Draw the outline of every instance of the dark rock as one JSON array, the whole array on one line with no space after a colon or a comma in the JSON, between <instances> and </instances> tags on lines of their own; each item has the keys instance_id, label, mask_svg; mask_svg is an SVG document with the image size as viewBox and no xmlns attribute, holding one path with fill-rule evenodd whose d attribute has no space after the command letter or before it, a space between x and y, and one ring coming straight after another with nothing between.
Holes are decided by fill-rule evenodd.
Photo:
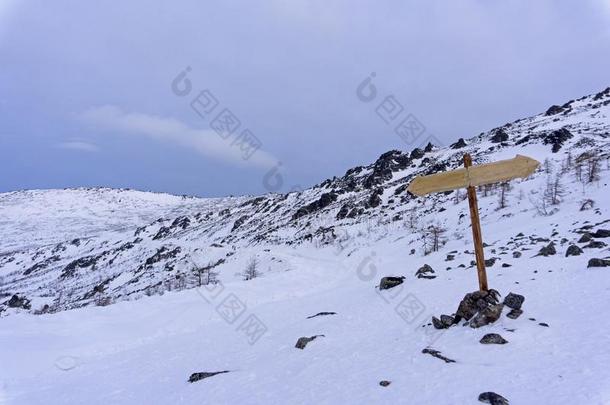
<instances>
[{"instance_id":1,"label":"dark rock","mask_svg":"<svg viewBox=\"0 0 610 405\"><path fill-rule=\"evenodd\" d=\"M389 276L387 277L383 277L380 282L379 287L380 290L383 290L392 288L401 284L402 284L405 278L404 276L399 277L395 277Z\"/></svg>"},{"instance_id":2,"label":"dark rock","mask_svg":"<svg viewBox=\"0 0 610 405\"><path fill-rule=\"evenodd\" d=\"M514 259L515 258L520 258L522 255L522 253L518 251L514 251L512 255Z\"/></svg>"},{"instance_id":3,"label":"dark rock","mask_svg":"<svg viewBox=\"0 0 610 405\"><path fill-rule=\"evenodd\" d=\"M574 256L578 256L583 253L583 250L579 247L576 245L570 245L566 251L565 257Z\"/></svg>"},{"instance_id":4,"label":"dark rock","mask_svg":"<svg viewBox=\"0 0 610 405\"><path fill-rule=\"evenodd\" d=\"M324 335L313 335L315 336L307 337L300 337L294 347L302 350L306 347L308 343L314 340L319 337L324 337Z\"/></svg>"},{"instance_id":5,"label":"dark rock","mask_svg":"<svg viewBox=\"0 0 610 405\"><path fill-rule=\"evenodd\" d=\"M162 226L157 233L153 238L153 240L158 240L163 238L167 236L171 233L171 229L167 227L163 226Z\"/></svg>"},{"instance_id":6,"label":"dark rock","mask_svg":"<svg viewBox=\"0 0 610 405\"><path fill-rule=\"evenodd\" d=\"M540 323L539 324L539 325L544 327L548 327L550 326L546 323L542 322Z\"/></svg>"},{"instance_id":7,"label":"dark rock","mask_svg":"<svg viewBox=\"0 0 610 405\"><path fill-rule=\"evenodd\" d=\"M481 338L480 343L485 344L505 344L509 342L500 335L495 333L491 333L485 335Z\"/></svg>"},{"instance_id":8,"label":"dark rock","mask_svg":"<svg viewBox=\"0 0 610 405\"><path fill-rule=\"evenodd\" d=\"M499 301L499 293L491 288L489 291L477 291L466 294L460 303L455 315L455 321L456 323L463 319L470 320L475 314L491 305L496 305Z\"/></svg>"},{"instance_id":9,"label":"dark rock","mask_svg":"<svg viewBox=\"0 0 610 405\"><path fill-rule=\"evenodd\" d=\"M336 216L336 219L344 219L348 214L350 209L350 205L348 204L344 204L339 211Z\"/></svg>"},{"instance_id":10,"label":"dark rock","mask_svg":"<svg viewBox=\"0 0 610 405\"><path fill-rule=\"evenodd\" d=\"M517 319L523 312L522 310L518 309L513 309L507 313L507 317L511 319Z\"/></svg>"},{"instance_id":11,"label":"dark rock","mask_svg":"<svg viewBox=\"0 0 610 405\"><path fill-rule=\"evenodd\" d=\"M504 268L512 267L512 265L508 263L503 263L502 266Z\"/></svg>"},{"instance_id":12,"label":"dark rock","mask_svg":"<svg viewBox=\"0 0 610 405\"><path fill-rule=\"evenodd\" d=\"M418 278L433 279L437 276L433 275L435 272L430 265L426 264L423 265L425 266L423 266L417 270L415 274Z\"/></svg>"},{"instance_id":13,"label":"dark rock","mask_svg":"<svg viewBox=\"0 0 610 405\"><path fill-rule=\"evenodd\" d=\"M591 241L593 237L590 233L584 233L578 241L578 243L585 243Z\"/></svg>"},{"instance_id":14,"label":"dark rock","mask_svg":"<svg viewBox=\"0 0 610 405\"><path fill-rule=\"evenodd\" d=\"M587 268L596 267L609 267L610 265L610 260L607 259L593 258L589 260Z\"/></svg>"},{"instance_id":15,"label":"dark rock","mask_svg":"<svg viewBox=\"0 0 610 405\"><path fill-rule=\"evenodd\" d=\"M607 246L607 244L601 241L596 241L592 240L586 245L582 247L585 248L594 248L598 249Z\"/></svg>"},{"instance_id":16,"label":"dark rock","mask_svg":"<svg viewBox=\"0 0 610 405\"><path fill-rule=\"evenodd\" d=\"M337 200L338 196L336 193L330 192L328 193L323 193L319 199L307 205L300 208L293 214L292 219L297 219L312 213L320 210L328 206L333 202Z\"/></svg>"},{"instance_id":17,"label":"dark rock","mask_svg":"<svg viewBox=\"0 0 610 405\"><path fill-rule=\"evenodd\" d=\"M563 112L564 109L560 106L558 105L551 105L553 106L549 107L545 113L545 116L549 116L558 114L562 112Z\"/></svg>"},{"instance_id":18,"label":"dark rock","mask_svg":"<svg viewBox=\"0 0 610 405\"><path fill-rule=\"evenodd\" d=\"M511 292L505 298L503 302L503 304L512 309L515 309L520 310L524 301L525 297L523 295L515 294Z\"/></svg>"},{"instance_id":19,"label":"dark rock","mask_svg":"<svg viewBox=\"0 0 610 405\"><path fill-rule=\"evenodd\" d=\"M172 228L176 228L178 227L183 229L183 230L187 228L190 224L191 222L189 218L185 216L181 216L177 218L176 218L171 225Z\"/></svg>"},{"instance_id":20,"label":"dark rock","mask_svg":"<svg viewBox=\"0 0 610 405\"><path fill-rule=\"evenodd\" d=\"M484 260L486 268L487 267L492 267L495 263L497 259L495 258L491 258L489 259Z\"/></svg>"},{"instance_id":21,"label":"dark rock","mask_svg":"<svg viewBox=\"0 0 610 405\"><path fill-rule=\"evenodd\" d=\"M449 254L448 254L445 261L453 261L455 259L455 255Z\"/></svg>"},{"instance_id":22,"label":"dark rock","mask_svg":"<svg viewBox=\"0 0 610 405\"><path fill-rule=\"evenodd\" d=\"M387 387L388 386L391 384L391 381L383 380L379 382L379 385L383 387Z\"/></svg>"},{"instance_id":23,"label":"dark rock","mask_svg":"<svg viewBox=\"0 0 610 405\"><path fill-rule=\"evenodd\" d=\"M382 204L382 200L380 196L383 194L383 190L384 189L380 188L376 190L371 194L366 202L365 206L368 208L373 208L377 207Z\"/></svg>"},{"instance_id":24,"label":"dark rock","mask_svg":"<svg viewBox=\"0 0 610 405\"><path fill-rule=\"evenodd\" d=\"M546 246L540 249L538 256L542 256L546 257L551 256L556 254L556 249L553 241Z\"/></svg>"},{"instance_id":25,"label":"dark rock","mask_svg":"<svg viewBox=\"0 0 610 405\"><path fill-rule=\"evenodd\" d=\"M492 305L477 313L471 320L469 324L471 328L478 328L489 324L494 322L500 318L502 312L503 306L502 304L495 304L497 305Z\"/></svg>"},{"instance_id":26,"label":"dark rock","mask_svg":"<svg viewBox=\"0 0 610 405\"><path fill-rule=\"evenodd\" d=\"M459 140L451 145L449 146L453 149L460 149L466 146L468 146L463 138L459 138Z\"/></svg>"},{"instance_id":27,"label":"dark rock","mask_svg":"<svg viewBox=\"0 0 610 405\"><path fill-rule=\"evenodd\" d=\"M447 315L441 315L440 318L441 323L446 326L448 327L452 326L455 322L455 321L454 317Z\"/></svg>"},{"instance_id":28,"label":"dark rock","mask_svg":"<svg viewBox=\"0 0 610 405\"><path fill-rule=\"evenodd\" d=\"M452 316L446 315L441 315L440 320L437 318L433 316L432 319L432 323L435 329L446 329L452 326L455 322L454 318Z\"/></svg>"},{"instance_id":29,"label":"dark rock","mask_svg":"<svg viewBox=\"0 0 610 405\"><path fill-rule=\"evenodd\" d=\"M491 142L496 143L504 142L508 140L509 138L508 134L502 129L500 128L494 131L494 135L490 138Z\"/></svg>"},{"instance_id":30,"label":"dark rock","mask_svg":"<svg viewBox=\"0 0 610 405\"><path fill-rule=\"evenodd\" d=\"M21 297L19 295L15 294L6 302L7 306L11 308L20 308L28 310L31 309L30 299L29 301L25 296Z\"/></svg>"},{"instance_id":31,"label":"dark rock","mask_svg":"<svg viewBox=\"0 0 610 405\"><path fill-rule=\"evenodd\" d=\"M336 315L336 313L334 312L320 312L316 314L311 316L307 317L307 319L310 319L315 317L322 316Z\"/></svg>"},{"instance_id":32,"label":"dark rock","mask_svg":"<svg viewBox=\"0 0 610 405\"><path fill-rule=\"evenodd\" d=\"M245 215L235 221L233 226L231 230L231 232L234 232L236 230L248 220L249 216Z\"/></svg>"},{"instance_id":33,"label":"dark rock","mask_svg":"<svg viewBox=\"0 0 610 405\"><path fill-rule=\"evenodd\" d=\"M509 401L507 399L500 395L493 392L484 392L479 395L478 399L480 402L487 403L491 405L509 405Z\"/></svg>"},{"instance_id":34,"label":"dark rock","mask_svg":"<svg viewBox=\"0 0 610 405\"><path fill-rule=\"evenodd\" d=\"M598 238L606 238L610 237L610 230L602 229L600 229L598 230L592 234L593 237Z\"/></svg>"},{"instance_id":35,"label":"dark rock","mask_svg":"<svg viewBox=\"0 0 610 405\"><path fill-rule=\"evenodd\" d=\"M543 144L552 144L552 152L554 153L558 152L561 148L564 142L568 140L574 136L565 128L561 128L550 133L546 135L543 139Z\"/></svg>"},{"instance_id":36,"label":"dark rock","mask_svg":"<svg viewBox=\"0 0 610 405\"><path fill-rule=\"evenodd\" d=\"M446 357L442 355L440 351L435 350L427 348L422 350L422 353L426 354L430 354L432 356L440 359L446 362L447 363L455 363L456 361L452 359Z\"/></svg>"},{"instance_id":37,"label":"dark rock","mask_svg":"<svg viewBox=\"0 0 610 405\"><path fill-rule=\"evenodd\" d=\"M228 373L230 371L226 370L223 370L225 371L211 372L197 372L190 375L188 382L191 383L196 382L201 380L207 378L220 374Z\"/></svg>"},{"instance_id":38,"label":"dark rock","mask_svg":"<svg viewBox=\"0 0 610 405\"><path fill-rule=\"evenodd\" d=\"M422 150L418 148L416 148L411 151L410 158L412 160L422 158L425 154L426 153Z\"/></svg>"},{"instance_id":39,"label":"dark rock","mask_svg":"<svg viewBox=\"0 0 610 405\"><path fill-rule=\"evenodd\" d=\"M432 323L435 329L445 329L448 327L437 318L433 316L432 319Z\"/></svg>"}]
</instances>

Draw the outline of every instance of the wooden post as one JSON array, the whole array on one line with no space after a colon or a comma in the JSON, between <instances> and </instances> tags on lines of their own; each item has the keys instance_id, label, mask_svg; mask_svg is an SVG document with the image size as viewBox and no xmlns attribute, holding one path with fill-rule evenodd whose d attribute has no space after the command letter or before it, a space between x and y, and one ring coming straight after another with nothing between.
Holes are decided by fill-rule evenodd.
<instances>
[{"instance_id":1,"label":"wooden post","mask_svg":"<svg viewBox=\"0 0 610 405\"><path fill-rule=\"evenodd\" d=\"M485 267L485 263L483 245L478 206L476 191L475 186L468 186L467 191L469 203L472 228L476 262L479 282L479 289L482 291L487 291L488 289L487 277ZM472 166L472 160L470 154L465 154L463 158L465 168Z\"/></svg>"}]
</instances>

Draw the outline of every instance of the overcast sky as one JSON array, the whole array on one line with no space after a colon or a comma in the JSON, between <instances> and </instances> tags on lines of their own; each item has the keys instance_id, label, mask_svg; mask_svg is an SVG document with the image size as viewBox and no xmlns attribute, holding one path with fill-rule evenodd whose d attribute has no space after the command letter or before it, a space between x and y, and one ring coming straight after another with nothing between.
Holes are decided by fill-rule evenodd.
<instances>
[{"instance_id":1,"label":"overcast sky","mask_svg":"<svg viewBox=\"0 0 610 405\"><path fill-rule=\"evenodd\" d=\"M210 1L50 1L0 0L0 192L22 189L91 186L122 187L206 196L253 194L311 186L354 166L368 164L389 149L409 150L430 138L445 144L544 110L550 106L610 87L610 0L572 1L334 1L330 0Z\"/></svg>"}]
</instances>

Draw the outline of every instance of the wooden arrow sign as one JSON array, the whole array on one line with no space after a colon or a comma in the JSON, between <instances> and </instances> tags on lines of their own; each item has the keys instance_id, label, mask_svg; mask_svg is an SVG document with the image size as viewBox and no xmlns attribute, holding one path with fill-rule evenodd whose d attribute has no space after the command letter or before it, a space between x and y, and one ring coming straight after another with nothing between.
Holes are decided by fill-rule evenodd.
<instances>
[{"instance_id":1,"label":"wooden arrow sign","mask_svg":"<svg viewBox=\"0 0 610 405\"><path fill-rule=\"evenodd\" d=\"M448 191L471 186L476 186L506 181L517 178L525 178L532 174L541 163L527 156L517 155L515 158L491 163L468 167L446 172L424 176L418 176L412 181L407 190L415 195L420 196L432 193L439 192Z\"/></svg>"},{"instance_id":2,"label":"wooden arrow sign","mask_svg":"<svg viewBox=\"0 0 610 405\"><path fill-rule=\"evenodd\" d=\"M512 159L474 166L469 154L464 154L464 168L442 173L416 177L406 190L416 195L422 196L430 193L448 191L461 188L467 188L477 269L480 291L487 291L488 287L484 256L482 236L476 192L476 186L506 181L516 178L525 178L532 174L541 163L533 159L525 156L519 155Z\"/></svg>"}]
</instances>

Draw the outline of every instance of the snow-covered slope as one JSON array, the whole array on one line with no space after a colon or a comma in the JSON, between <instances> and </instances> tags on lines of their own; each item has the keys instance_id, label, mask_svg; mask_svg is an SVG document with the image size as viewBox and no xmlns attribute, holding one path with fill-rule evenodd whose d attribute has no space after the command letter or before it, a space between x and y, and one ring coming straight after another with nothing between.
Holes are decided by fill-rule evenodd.
<instances>
[{"instance_id":1,"label":"snow-covered slope","mask_svg":"<svg viewBox=\"0 0 610 405\"><path fill-rule=\"evenodd\" d=\"M13 365L0 371L0 397L12 402L40 403L53 397L58 403L104 402L133 403L203 402L208 403L475 403L479 392L495 391L517 403L610 403L609 353L605 349L609 324L601 314L608 301L610 273L606 267L588 267L591 259L609 259L604 230L610 229L608 171L610 132L610 93L608 89L442 148L432 146L407 152L389 151L369 166L358 167L302 192L222 199L200 199L110 189L30 191L0 194L0 262L1 292L0 363ZM478 330L459 326L437 331L430 323L431 317L454 312L464 294L477 289L467 204L463 190L416 199L404 190L413 176L456 168L467 151L478 163L526 155L545 163L530 179L512 181L502 208L500 186L478 190L490 286L505 295L512 291L526 296L523 315L515 320L505 317ZM383 292L375 288L382 276L405 276L404 284ZM202 286L193 268L211 267L220 283ZM482 334L498 332L510 343L500 346L479 344ZM439 251L430 252L429 226L444 230ZM245 282L242 274L252 258L257 258L260 277ZM192 372L230 371L189 385L186 381ZM449 364L422 352L429 347L456 361ZM318 335L303 351L294 348L297 338ZM426 263L435 271L419 279L414 273ZM538 251L553 242L557 254L544 256ZM564 257L572 244L582 249L581 255ZM337 313L308 319L321 311ZM586 233L593 234L591 241L579 242ZM392 381L386 388L377 384L382 380Z\"/></svg>"}]
</instances>

